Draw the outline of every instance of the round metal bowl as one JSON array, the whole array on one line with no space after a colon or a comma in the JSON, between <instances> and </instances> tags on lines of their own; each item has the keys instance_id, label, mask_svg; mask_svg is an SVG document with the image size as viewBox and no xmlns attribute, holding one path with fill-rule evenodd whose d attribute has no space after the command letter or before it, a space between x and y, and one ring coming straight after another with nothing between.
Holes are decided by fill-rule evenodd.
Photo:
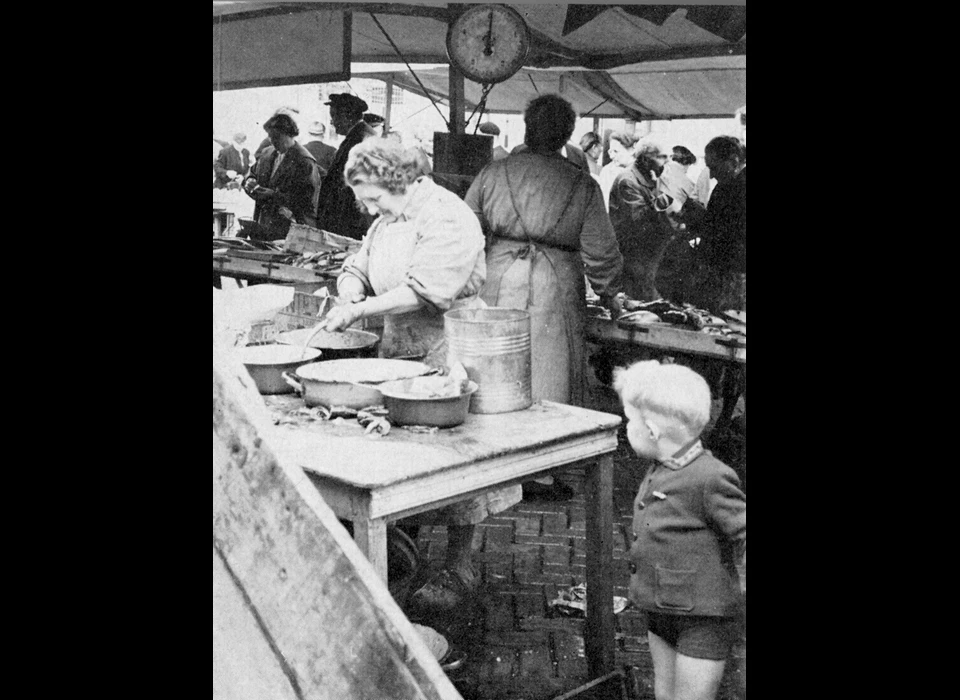
<instances>
[{"instance_id":1,"label":"round metal bowl","mask_svg":"<svg viewBox=\"0 0 960 700\"><path fill-rule=\"evenodd\" d=\"M389 380L421 376L431 371L430 366L423 363L392 359L363 358L316 362L302 366L293 374L285 373L284 380L300 392L307 406L343 406L355 409L381 404L385 401L378 387Z\"/></svg>"},{"instance_id":2,"label":"round metal bowl","mask_svg":"<svg viewBox=\"0 0 960 700\"><path fill-rule=\"evenodd\" d=\"M380 340L376 334L356 329L348 329L342 332L322 331L318 332L309 343L309 347L322 350L322 361L354 358L376 358ZM301 329L282 333L277 336L277 342L290 345L302 347L305 341L314 333L313 329Z\"/></svg>"},{"instance_id":3,"label":"round metal bowl","mask_svg":"<svg viewBox=\"0 0 960 700\"><path fill-rule=\"evenodd\" d=\"M290 393L294 390L283 378L283 372L292 372L304 365L317 361L323 353L320 349L307 348L305 354L302 348L279 344L267 344L265 345L252 345L240 348L241 359L261 394L277 394Z\"/></svg>"},{"instance_id":4,"label":"round metal bowl","mask_svg":"<svg viewBox=\"0 0 960 700\"><path fill-rule=\"evenodd\" d=\"M392 424L403 425L417 425L443 427L453 427L465 423L469 410L471 397L479 388L476 382L468 381L466 390L454 397L428 397L411 393L411 388L415 378L382 383L378 388L383 397L383 402L388 411L388 419Z\"/></svg>"}]
</instances>

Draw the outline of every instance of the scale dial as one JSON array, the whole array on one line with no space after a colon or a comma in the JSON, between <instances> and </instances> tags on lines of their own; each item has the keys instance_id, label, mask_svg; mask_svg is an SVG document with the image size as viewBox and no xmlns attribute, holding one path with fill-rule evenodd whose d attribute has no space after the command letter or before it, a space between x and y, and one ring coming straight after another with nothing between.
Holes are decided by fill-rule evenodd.
<instances>
[{"instance_id":1,"label":"scale dial","mask_svg":"<svg viewBox=\"0 0 960 700\"><path fill-rule=\"evenodd\" d=\"M529 30L523 17L515 10L507 6L494 4L486 4L471 7L456 18L449 26L446 39L446 47L449 60L467 78L482 84L492 84L504 81L516 73L523 65L530 47Z\"/></svg>"}]
</instances>

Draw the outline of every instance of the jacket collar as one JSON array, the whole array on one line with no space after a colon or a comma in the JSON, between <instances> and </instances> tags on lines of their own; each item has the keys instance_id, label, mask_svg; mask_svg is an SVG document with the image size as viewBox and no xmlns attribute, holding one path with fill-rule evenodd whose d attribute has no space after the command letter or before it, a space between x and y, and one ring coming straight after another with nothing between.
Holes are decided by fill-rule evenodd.
<instances>
[{"instance_id":1,"label":"jacket collar","mask_svg":"<svg viewBox=\"0 0 960 700\"><path fill-rule=\"evenodd\" d=\"M701 440L698 438L672 456L663 460L659 460L661 464L672 470L680 470L701 455L705 451L702 444Z\"/></svg>"},{"instance_id":2,"label":"jacket collar","mask_svg":"<svg viewBox=\"0 0 960 700\"><path fill-rule=\"evenodd\" d=\"M415 188L403 211L395 220L402 221L407 221L415 218L427 203L430 198L433 180L426 176L421 176L410 185Z\"/></svg>"}]
</instances>

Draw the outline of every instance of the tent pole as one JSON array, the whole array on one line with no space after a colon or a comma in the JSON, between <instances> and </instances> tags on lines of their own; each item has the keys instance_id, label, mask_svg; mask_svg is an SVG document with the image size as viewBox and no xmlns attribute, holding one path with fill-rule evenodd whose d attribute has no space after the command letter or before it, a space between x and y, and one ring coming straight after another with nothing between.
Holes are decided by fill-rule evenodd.
<instances>
[{"instance_id":1,"label":"tent pole","mask_svg":"<svg viewBox=\"0 0 960 700\"><path fill-rule=\"evenodd\" d=\"M450 109L449 130L451 134L461 135L465 133L464 117L465 113L465 77L451 64L449 68L449 103ZM448 24L452 23L465 9L462 5L448 4L447 9Z\"/></svg>"},{"instance_id":2,"label":"tent pole","mask_svg":"<svg viewBox=\"0 0 960 700\"><path fill-rule=\"evenodd\" d=\"M391 125L391 114L392 102L393 86L394 80L392 76L386 80L386 92L384 121L384 133L389 133Z\"/></svg>"},{"instance_id":3,"label":"tent pole","mask_svg":"<svg viewBox=\"0 0 960 700\"><path fill-rule=\"evenodd\" d=\"M457 134L461 135L465 133L464 117L465 113L465 78L455 67L451 65L449 71L450 134Z\"/></svg>"}]
</instances>

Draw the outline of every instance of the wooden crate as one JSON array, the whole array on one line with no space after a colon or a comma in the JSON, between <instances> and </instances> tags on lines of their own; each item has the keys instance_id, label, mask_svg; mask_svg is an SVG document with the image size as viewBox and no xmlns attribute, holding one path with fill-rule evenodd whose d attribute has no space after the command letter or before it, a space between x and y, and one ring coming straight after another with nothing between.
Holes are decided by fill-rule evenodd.
<instances>
[{"instance_id":1,"label":"wooden crate","mask_svg":"<svg viewBox=\"0 0 960 700\"><path fill-rule=\"evenodd\" d=\"M323 251L337 251L356 252L360 246L360 241L346 237L327 231L296 223L291 223L284 244L285 250L297 253L313 253Z\"/></svg>"}]
</instances>

